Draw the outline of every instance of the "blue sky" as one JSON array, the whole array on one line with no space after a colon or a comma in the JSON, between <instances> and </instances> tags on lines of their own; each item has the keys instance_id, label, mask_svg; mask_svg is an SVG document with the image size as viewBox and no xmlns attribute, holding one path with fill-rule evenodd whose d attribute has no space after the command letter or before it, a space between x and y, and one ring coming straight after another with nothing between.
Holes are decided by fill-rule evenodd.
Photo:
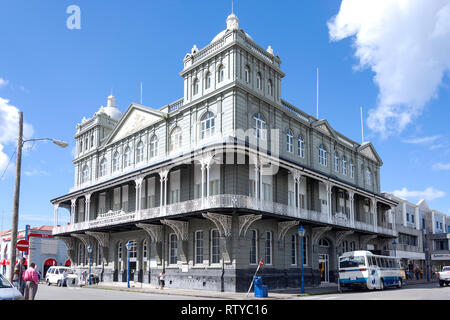
<instances>
[{"instance_id":1,"label":"blue sky","mask_svg":"<svg viewBox=\"0 0 450 320\"><path fill-rule=\"evenodd\" d=\"M364 108L365 135L375 146L384 163L381 173L382 191L400 191L413 203L425 196L430 207L448 214L450 210L450 172L449 87L450 51L443 41L450 43L450 30L444 22L439 24L450 11L449 0L436 0L441 6L417 19L413 12L423 12L420 7L413 8L398 19L395 15L396 11L386 5L362 23L353 17L364 17L364 12L349 0L345 9L340 0L304 1L235 1L234 7L241 26L263 49L270 45L280 57L286 77L282 81L282 97L309 114L316 114L316 68L320 68L320 118L326 118L336 130L356 141L361 142L360 105ZM183 96L183 83L179 73L182 69L184 57L195 43L201 49L226 27L225 20L231 10L231 1L167 1L101 1L74 0L44 1L5 0L0 3L0 106L13 106L23 111L28 133L34 138L48 137L69 141L69 148L62 149L50 143L42 142L30 145L23 157L19 228L29 224L36 226L53 223L53 208L49 200L68 192L73 185L74 174L72 162L76 124L84 117L89 118L104 104L112 89L122 112L133 102L139 102L139 82L143 82L143 103L156 109ZM10 228L14 183L14 160L0 182L0 220L4 229ZM0 175L15 148L13 122L0 118ZM418 48L431 48L416 52L400 52L402 37L394 39L413 20L418 35L416 40L413 31L407 40ZM74 4L81 8L81 30L68 30L66 8ZM423 21L424 31L430 24L435 25L433 35L442 37L430 44L420 37L419 27ZM383 29L376 27L384 16L382 10L388 11L396 23L383 22ZM428 68L420 69L417 62L439 62ZM333 27L327 24L338 14L343 14ZM61 219L68 218L68 211L61 209Z\"/></svg>"}]
</instances>

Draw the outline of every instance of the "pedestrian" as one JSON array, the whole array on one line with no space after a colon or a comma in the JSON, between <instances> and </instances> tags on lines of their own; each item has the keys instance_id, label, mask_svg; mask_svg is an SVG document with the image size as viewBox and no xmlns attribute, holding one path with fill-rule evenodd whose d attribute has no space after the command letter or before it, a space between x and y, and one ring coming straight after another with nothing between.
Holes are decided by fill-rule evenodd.
<instances>
[{"instance_id":1,"label":"pedestrian","mask_svg":"<svg viewBox=\"0 0 450 320\"><path fill-rule=\"evenodd\" d=\"M85 269L82 273L82 279L85 285L87 285L87 272Z\"/></svg>"},{"instance_id":2,"label":"pedestrian","mask_svg":"<svg viewBox=\"0 0 450 320\"><path fill-rule=\"evenodd\" d=\"M38 273L35 269L35 264L31 263L29 268L24 272L23 279L26 283L26 285L24 295L25 300L34 300L36 294L38 289L39 277Z\"/></svg>"},{"instance_id":3,"label":"pedestrian","mask_svg":"<svg viewBox=\"0 0 450 320\"><path fill-rule=\"evenodd\" d=\"M165 273L166 272L162 271L159 276L160 288L161 289L163 289L165 285Z\"/></svg>"},{"instance_id":4,"label":"pedestrian","mask_svg":"<svg viewBox=\"0 0 450 320\"><path fill-rule=\"evenodd\" d=\"M67 282L67 278L68 278L66 270L64 270L62 276L62 280L60 282L60 287L64 287L64 283L65 284L68 286Z\"/></svg>"},{"instance_id":5,"label":"pedestrian","mask_svg":"<svg viewBox=\"0 0 450 320\"><path fill-rule=\"evenodd\" d=\"M420 278L423 279L423 269L421 266L420 271Z\"/></svg>"},{"instance_id":6,"label":"pedestrian","mask_svg":"<svg viewBox=\"0 0 450 320\"><path fill-rule=\"evenodd\" d=\"M420 272L418 267L417 266L415 270L416 280L419 280L419 274Z\"/></svg>"},{"instance_id":7,"label":"pedestrian","mask_svg":"<svg viewBox=\"0 0 450 320\"><path fill-rule=\"evenodd\" d=\"M24 295L25 287L25 281L23 280L23 276L24 272L26 269L25 264L27 259L23 257L15 266L13 281L14 286L20 291L22 295Z\"/></svg>"}]
</instances>

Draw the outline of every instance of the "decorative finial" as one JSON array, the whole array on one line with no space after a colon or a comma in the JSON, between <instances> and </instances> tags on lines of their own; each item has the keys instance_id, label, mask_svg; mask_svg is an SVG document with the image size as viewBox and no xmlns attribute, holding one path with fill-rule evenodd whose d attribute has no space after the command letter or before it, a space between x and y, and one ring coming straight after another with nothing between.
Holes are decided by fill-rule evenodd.
<instances>
[{"instance_id":1,"label":"decorative finial","mask_svg":"<svg viewBox=\"0 0 450 320\"><path fill-rule=\"evenodd\" d=\"M267 49L267 52L273 55L274 52L271 46L269 45Z\"/></svg>"}]
</instances>

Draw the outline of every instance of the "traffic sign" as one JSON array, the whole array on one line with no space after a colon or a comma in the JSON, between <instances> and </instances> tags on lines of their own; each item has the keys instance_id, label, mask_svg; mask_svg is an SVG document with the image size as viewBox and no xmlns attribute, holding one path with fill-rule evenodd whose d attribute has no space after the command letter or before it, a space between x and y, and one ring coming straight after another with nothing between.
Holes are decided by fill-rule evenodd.
<instances>
[{"instance_id":1,"label":"traffic sign","mask_svg":"<svg viewBox=\"0 0 450 320\"><path fill-rule=\"evenodd\" d=\"M19 241L18 241L16 246L17 250L22 251L28 251L29 247L29 242L26 240L21 240Z\"/></svg>"}]
</instances>

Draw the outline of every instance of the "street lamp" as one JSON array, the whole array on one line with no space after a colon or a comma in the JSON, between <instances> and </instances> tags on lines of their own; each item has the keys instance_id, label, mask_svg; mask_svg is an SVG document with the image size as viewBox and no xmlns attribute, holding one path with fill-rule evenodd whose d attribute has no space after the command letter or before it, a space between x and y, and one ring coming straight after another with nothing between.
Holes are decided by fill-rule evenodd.
<instances>
[{"instance_id":1,"label":"street lamp","mask_svg":"<svg viewBox=\"0 0 450 320\"><path fill-rule=\"evenodd\" d=\"M44 140L49 140L59 146L64 148L68 146L66 142L49 138L23 140L23 112L19 112L19 121L18 140L16 154L17 152L16 161L16 172L14 192L13 207L12 219L11 238L10 258L11 264L9 279L12 283L14 275L14 269L15 269L13 264L16 260L16 248L18 224L19 201L20 193L20 183L21 171L22 153L23 145L27 142L37 141Z\"/></svg>"},{"instance_id":2,"label":"street lamp","mask_svg":"<svg viewBox=\"0 0 450 320\"><path fill-rule=\"evenodd\" d=\"M93 249L91 245L90 244L87 248L87 250L89 257L89 278L88 282L90 286L91 284L91 263L92 253Z\"/></svg>"},{"instance_id":3,"label":"street lamp","mask_svg":"<svg viewBox=\"0 0 450 320\"><path fill-rule=\"evenodd\" d=\"M396 245L397 243L395 239L394 240L392 243L394 250L394 257L396 257Z\"/></svg>"},{"instance_id":4,"label":"street lamp","mask_svg":"<svg viewBox=\"0 0 450 320\"><path fill-rule=\"evenodd\" d=\"M429 277L430 272L429 267L429 249L427 244L425 244L426 263L426 268L427 280L429 283L430 279L430 275Z\"/></svg>"},{"instance_id":5,"label":"street lamp","mask_svg":"<svg viewBox=\"0 0 450 320\"><path fill-rule=\"evenodd\" d=\"M125 246L126 246L127 252L127 288L130 288L130 252L133 246L131 241L128 241Z\"/></svg>"},{"instance_id":6,"label":"street lamp","mask_svg":"<svg viewBox=\"0 0 450 320\"><path fill-rule=\"evenodd\" d=\"M300 225L300 227L297 231L300 238L300 256L301 274L301 293L304 294L305 292L304 287L304 283L303 264L303 238L305 235L305 230L304 230L302 225Z\"/></svg>"}]
</instances>

